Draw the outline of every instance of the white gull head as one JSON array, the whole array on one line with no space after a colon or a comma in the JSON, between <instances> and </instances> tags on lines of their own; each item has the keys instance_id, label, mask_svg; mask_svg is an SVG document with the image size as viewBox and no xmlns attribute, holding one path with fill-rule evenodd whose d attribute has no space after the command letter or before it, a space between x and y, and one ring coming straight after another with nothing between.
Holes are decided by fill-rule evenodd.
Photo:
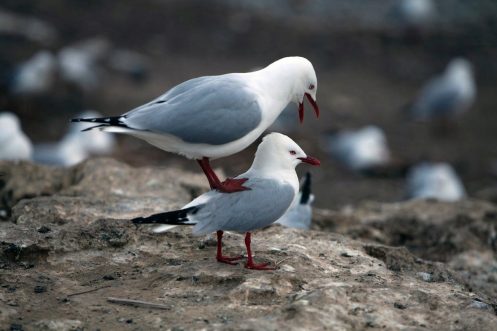
<instances>
[{"instance_id":1,"label":"white gull head","mask_svg":"<svg viewBox=\"0 0 497 331\"><path fill-rule=\"evenodd\" d=\"M320 163L317 159L307 155L300 146L287 136L279 133L270 133L264 137L262 142L259 145L252 165L251 170L260 174L277 174L283 171L293 171L298 164L305 162L314 165L320 165Z\"/></svg>"},{"instance_id":2,"label":"white gull head","mask_svg":"<svg viewBox=\"0 0 497 331\"><path fill-rule=\"evenodd\" d=\"M447 78L453 80L462 82L466 84L473 81L473 69L471 63L467 60L463 58L454 58L448 65L445 74Z\"/></svg>"},{"instance_id":3,"label":"white gull head","mask_svg":"<svg viewBox=\"0 0 497 331\"><path fill-rule=\"evenodd\" d=\"M317 77L314 68L311 62L305 58L296 56L294 57L286 57L278 60L272 63L265 68L259 71L265 78L270 77L267 84L268 91L275 97L281 100L285 100L286 104L280 109L283 110L288 103L292 102L299 105L299 114L301 122L303 121L303 111L304 95L308 100L314 109L316 116L319 116L319 109L316 100L317 86L318 88Z\"/></svg>"}]
</instances>

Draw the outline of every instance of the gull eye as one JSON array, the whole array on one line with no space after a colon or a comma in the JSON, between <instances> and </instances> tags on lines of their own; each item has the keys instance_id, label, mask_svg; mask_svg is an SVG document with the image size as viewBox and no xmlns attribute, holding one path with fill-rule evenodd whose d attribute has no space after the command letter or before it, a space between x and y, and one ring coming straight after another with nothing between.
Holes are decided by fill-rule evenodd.
<instances>
[{"instance_id":1,"label":"gull eye","mask_svg":"<svg viewBox=\"0 0 497 331\"><path fill-rule=\"evenodd\" d=\"M290 153L291 155L295 155L297 153L293 150L291 150Z\"/></svg>"},{"instance_id":2,"label":"gull eye","mask_svg":"<svg viewBox=\"0 0 497 331\"><path fill-rule=\"evenodd\" d=\"M308 88L310 90L312 90L316 87L312 84L310 84Z\"/></svg>"}]
</instances>

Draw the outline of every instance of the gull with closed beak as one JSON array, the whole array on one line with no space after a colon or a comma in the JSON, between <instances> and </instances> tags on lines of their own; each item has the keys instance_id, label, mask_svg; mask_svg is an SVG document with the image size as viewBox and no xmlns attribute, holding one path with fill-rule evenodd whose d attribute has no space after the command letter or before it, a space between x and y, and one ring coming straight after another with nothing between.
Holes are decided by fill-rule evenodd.
<instances>
[{"instance_id":1,"label":"gull with closed beak","mask_svg":"<svg viewBox=\"0 0 497 331\"><path fill-rule=\"evenodd\" d=\"M254 263L251 248L251 231L268 226L277 220L288 210L299 190L299 181L294 167L303 162L313 165L320 165L319 160L307 155L291 138L279 133L272 133L264 137L256 152L254 161L248 171L234 178L245 178L247 190L229 194L225 194L212 190L198 197L186 205L182 209L133 219L133 224L162 224L153 230L158 234L178 225L193 225L193 235L202 235L217 231L217 261L230 264L237 264L233 261L239 260L243 256L229 257L222 255L222 241L223 231L245 232L245 242L247 253L247 260L245 267L250 269L265 270L274 269L266 263L258 264Z\"/></svg>"}]
</instances>

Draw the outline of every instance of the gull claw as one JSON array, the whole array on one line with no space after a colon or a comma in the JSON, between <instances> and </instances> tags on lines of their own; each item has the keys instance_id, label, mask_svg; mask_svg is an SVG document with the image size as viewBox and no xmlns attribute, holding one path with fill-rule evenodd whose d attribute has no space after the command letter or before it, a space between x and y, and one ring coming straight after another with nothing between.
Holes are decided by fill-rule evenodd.
<instances>
[{"instance_id":1,"label":"gull claw","mask_svg":"<svg viewBox=\"0 0 497 331\"><path fill-rule=\"evenodd\" d=\"M222 182L219 186L215 187L214 188L223 193L229 193L238 192L246 190L250 190L251 189L242 185L248 180L247 178L235 179L231 178L227 178L226 180Z\"/></svg>"},{"instance_id":2,"label":"gull claw","mask_svg":"<svg viewBox=\"0 0 497 331\"><path fill-rule=\"evenodd\" d=\"M228 264L233 265L237 265L237 263L232 261L236 261L241 259L244 257L241 255L239 256L232 257L224 256L217 256L216 259L219 262Z\"/></svg>"},{"instance_id":3,"label":"gull claw","mask_svg":"<svg viewBox=\"0 0 497 331\"><path fill-rule=\"evenodd\" d=\"M258 270L274 270L278 269L275 267L269 266L268 267L269 263L264 263L256 264L252 262L248 262L245 264L245 268L249 269Z\"/></svg>"}]
</instances>

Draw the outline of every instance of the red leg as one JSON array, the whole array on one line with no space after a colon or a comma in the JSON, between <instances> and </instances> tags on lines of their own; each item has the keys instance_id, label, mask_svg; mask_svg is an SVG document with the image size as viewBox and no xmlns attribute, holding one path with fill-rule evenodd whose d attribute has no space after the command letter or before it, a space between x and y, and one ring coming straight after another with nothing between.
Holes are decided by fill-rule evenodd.
<instances>
[{"instance_id":1,"label":"red leg","mask_svg":"<svg viewBox=\"0 0 497 331\"><path fill-rule=\"evenodd\" d=\"M216 187L220 185L220 181L210 166L208 158L205 157L201 159L196 160L202 169L208 180L211 189L215 189Z\"/></svg>"},{"instance_id":2,"label":"red leg","mask_svg":"<svg viewBox=\"0 0 497 331\"><path fill-rule=\"evenodd\" d=\"M243 185L248 179L244 178L240 179L235 179L229 178L222 182L221 183L219 179L215 173L212 169L210 165L208 157L204 157L200 160L197 160L208 180L210 185L210 189L215 189L221 192L226 193L230 193L247 190L251 189L243 186Z\"/></svg>"},{"instance_id":3,"label":"red leg","mask_svg":"<svg viewBox=\"0 0 497 331\"><path fill-rule=\"evenodd\" d=\"M245 243L247 251L248 258L245 267L249 269L262 270L274 270L277 268L273 267L269 267L267 263L255 264L252 257L251 246L251 233L247 231L245 238Z\"/></svg>"},{"instance_id":4,"label":"red leg","mask_svg":"<svg viewBox=\"0 0 497 331\"><path fill-rule=\"evenodd\" d=\"M218 262L226 263L228 264L235 265L238 264L231 261L236 261L241 259L244 257L242 256L231 257L223 256L222 253L222 241L223 231L217 231L217 253L216 258Z\"/></svg>"}]
</instances>

